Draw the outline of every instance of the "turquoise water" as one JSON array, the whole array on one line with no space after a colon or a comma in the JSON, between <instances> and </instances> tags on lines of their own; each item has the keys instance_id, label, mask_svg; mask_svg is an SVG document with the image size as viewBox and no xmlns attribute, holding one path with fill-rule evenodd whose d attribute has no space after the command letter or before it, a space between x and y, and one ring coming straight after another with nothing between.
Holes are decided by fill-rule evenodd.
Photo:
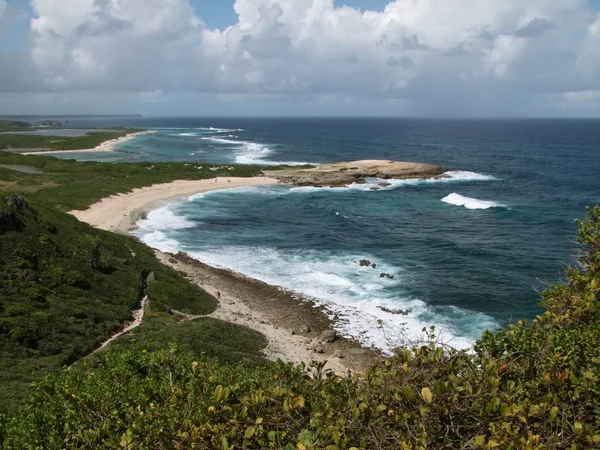
<instances>
[{"instance_id":1,"label":"turquoise water","mask_svg":"<svg viewBox=\"0 0 600 450\"><path fill-rule=\"evenodd\" d=\"M124 144L122 150L139 155L142 160L207 162L312 163L373 158L432 162L449 168L451 177L443 181L395 181L389 188L371 191L379 182L342 189L297 188L282 186L236 189L200 195L150 213L136 235L149 244L167 251L185 250L206 263L235 270L315 299L337 318L337 330L368 345L388 349L406 339L417 340L424 326L435 325L449 344L466 348L486 329L506 326L511 321L538 314L539 290L558 280L576 252L574 218L585 216L585 206L600 202L600 120L454 121L386 119L153 119L102 124L155 128L159 132ZM407 316L388 313L379 307L411 310ZM376 268L359 267L358 260L365 258L376 264ZM394 279L381 278L382 273L389 273Z\"/></svg>"}]
</instances>

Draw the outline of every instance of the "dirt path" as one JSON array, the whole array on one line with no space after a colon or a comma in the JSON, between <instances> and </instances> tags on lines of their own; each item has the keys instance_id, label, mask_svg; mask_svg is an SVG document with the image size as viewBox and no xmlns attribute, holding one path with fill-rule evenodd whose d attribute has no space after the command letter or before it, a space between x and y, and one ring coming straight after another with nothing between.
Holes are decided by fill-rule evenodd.
<instances>
[{"instance_id":1,"label":"dirt path","mask_svg":"<svg viewBox=\"0 0 600 450\"><path fill-rule=\"evenodd\" d=\"M134 311L134 320L126 327L121 331L117 333L112 336L93 352L94 353L102 350L108 346L112 342L122 335L125 334L139 326L142 322L144 315L148 298L146 295L142 300L140 309Z\"/></svg>"}]
</instances>

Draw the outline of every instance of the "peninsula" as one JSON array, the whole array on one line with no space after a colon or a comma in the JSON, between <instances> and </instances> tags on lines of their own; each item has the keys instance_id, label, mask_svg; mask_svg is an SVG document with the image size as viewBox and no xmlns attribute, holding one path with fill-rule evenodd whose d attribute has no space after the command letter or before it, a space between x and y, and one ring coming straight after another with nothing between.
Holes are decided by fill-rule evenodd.
<instances>
[{"instance_id":1,"label":"peninsula","mask_svg":"<svg viewBox=\"0 0 600 450\"><path fill-rule=\"evenodd\" d=\"M448 169L432 164L413 162L404 162L388 160L360 160L325 164L310 168L295 168L280 170L264 171L264 176L276 178L281 182L301 186L332 187L346 186L353 183L366 183L366 178L393 179L415 179L438 178L443 177Z\"/></svg>"}]
</instances>

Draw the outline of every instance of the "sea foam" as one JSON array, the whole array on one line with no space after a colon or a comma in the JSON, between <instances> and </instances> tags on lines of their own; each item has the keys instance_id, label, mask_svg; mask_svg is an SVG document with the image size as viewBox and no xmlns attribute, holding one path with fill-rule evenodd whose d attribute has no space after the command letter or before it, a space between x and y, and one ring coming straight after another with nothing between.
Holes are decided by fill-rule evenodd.
<instances>
[{"instance_id":1,"label":"sea foam","mask_svg":"<svg viewBox=\"0 0 600 450\"><path fill-rule=\"evenodd\" d=\"M217 246L187 247L176 241L172 230L181 230L197 225L174 212L168 206L151 213L138 223L140 229L135 233L144 242L153 247L169 252L186 251L193 257L212 266L230 269L270 284L291 290L316 302L334 322L338 332L342 335L355 340L368 347L372 346L388 353L397 346L412 342L418 342L422 337L422 329L434 324L444 340L456 348L469 348L485 329L499 326L493 319L484 314L453 307L445 307L447 311L432 307L422 300L399 295L399 289L412 278L404 269L377 259L376 255L333 252L322 250L298 250L240 246ZM377 263L377 269L359 266L358 259L366 258ZM384 310L402 309L411 311L408 315L393 314ZM256 188L246 188L241 192L256 193ZM382 272L392 274L394 278L379 277ZM270 189L271 194L281 190ZM200 196L191 196L191 200Z\"/></svg>"},{"instance_id":2,"label":"sea foam","mask_svg":"<svg viewBox=\"0 0 600 450\"><path fill-rule=\"evenodd\" d=\"M488 201L471 198L463 196L457 193L452 193L440 200L451 205L459 206L463 206L468 209L477 210L477 209L482 210L493 208L507 208L507 206L503 204L493 201Z\"/></svg>"},{"instance_id":3,"label":"sea foam","mask_svg":"<svg viewBox=\"0 0 600 450\"><path fill-rule=\"evenodd\" d=\"M356 191L372 192L393 190L402 187L423 185L441 183L449 183L479 181L485 181L498 180L494 176L466 171L447 171L439 178L409 179L392 179L366 178L364 183L353 183L343 187L315 187L309 186L292 188L292 192L299 192L308 193L323 190L327 190L331 192L342 192L351 190Z\"/></svg>"}]
</instances>

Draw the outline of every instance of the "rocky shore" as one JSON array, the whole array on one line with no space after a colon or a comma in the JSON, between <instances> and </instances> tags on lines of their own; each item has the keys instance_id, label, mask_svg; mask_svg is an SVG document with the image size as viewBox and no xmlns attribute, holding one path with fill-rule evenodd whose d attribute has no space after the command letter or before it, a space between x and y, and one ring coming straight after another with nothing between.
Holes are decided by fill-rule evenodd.
<instances>
[{"instance_id":1,"label":"rocky shore","mask_svg":"<svg viewBox=\"0 0 600 450\"><path fill-rule=\"evenodd\" d=\"M420 179L444 177L444 173L449 169L432 164L413 162L405 162L386 160L362 160L358 161L339 162L321 165L311 168L305 168L265 171L264 176L276 178L281 182L301 186L332 187L346 186L353 183L366 183L366 178L391 179Z\"/></svg>"}]
</instances>

